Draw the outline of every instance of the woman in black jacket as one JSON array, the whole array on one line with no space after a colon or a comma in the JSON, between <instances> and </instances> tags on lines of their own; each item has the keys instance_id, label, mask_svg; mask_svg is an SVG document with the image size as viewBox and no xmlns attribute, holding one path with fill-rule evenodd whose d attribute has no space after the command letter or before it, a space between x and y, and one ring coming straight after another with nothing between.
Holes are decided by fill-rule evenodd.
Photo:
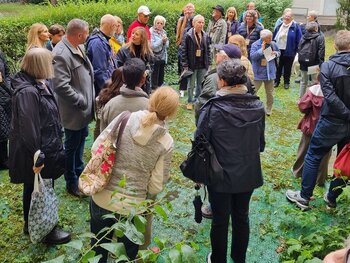
<instances>
[{"instance_id":1,"label":"woman in black jacket","mask_svg":"<svg viewBox=\"0 0 350 263\"><path fill-rule=\"evenodd\" d=\"M51 79L54 73L52 64L53 60L51 52L44 48L33 48L28 50L23 59L21 66L21 71L15 75L11 83L13 88L12 111L12 116L9 143L9 171L11 182L16 184L23 183L23 193L24 233L28 235L28 217L31 200L31 196L34 186L34 173L41 173L42 178L49 178L56 179L63 174L65 161L62 140L62 131L57 104L52 89ZM70 234L56 227L44 238L43 242L50 244L61 244L70 241ZM42 153L33 167L33 159L34 153L40 149Z\"/></svg>"},{"instance_id":2,"label":"woman in black jacket","mask_svg":"<svg viewBox=\"0 0 350 263\"><path fill-rule=\"evenodd\" d=\"M209 195L213 216L210 235L212 248L212 253L208 254L207 262L222 263L227 263L227 242L229 220L231 215L232 227L232 234L231 257L235 263L244 263L246 259L246 254L249 238L249 202L254 189L260 187L263 183L260 159L260 153L264 150L265 142L264 137L265 115L264 106L258 97L247 93L245 69L239 60L228 60L223 62L217 67L219 90L214 98L208 101L201 109L196 136L204 134L214 148L218 160L224 171L224 179L220 182L208 186Z\"/></svg>"},{"instance_id":3,"label":"woman in black jacket","mask_svg":"<svg viewBox=\"0 0 350 263\"><path fill-rule=\"evenodd\" d=\"M10 127L11 113L11 94L9 77L10 77L9 69L6 62L4 54L0 50L0 170L4 169L8 169L7 160L8 162L8 139Z\"/></svg>"}]
</instances>

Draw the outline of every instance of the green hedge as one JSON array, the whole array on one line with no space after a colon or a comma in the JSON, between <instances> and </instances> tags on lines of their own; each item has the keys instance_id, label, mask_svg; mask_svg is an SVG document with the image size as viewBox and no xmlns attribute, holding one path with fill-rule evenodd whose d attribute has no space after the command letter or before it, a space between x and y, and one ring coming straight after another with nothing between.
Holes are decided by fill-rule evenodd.
<instances>
[{"instance_id":1,"label":"green hedge","mask_svg":"<svg viewBox=\"0 0 350 263\"><path fill-rule=\"evenodd\" d=\"M37 6L37 12L18 16L9 17L5 17L0 20L0 47L9 58L11 69L18 68L18 62L25 53L26 37L29 27L36 22L40 22L49 26L55 23L66 25L72 18L78 18L86 20L89 23L91 31L94 27L98 27L101 16L108 13L120 16L124 23L124 30L127 31L128 25L136 18L136 11L139 6L146 3L139 1L123 1L111 1L94 3L90 2L68 3L55 7L50 5L44 6ZM188 1L169 1L151 0L146 2L152 13L149 24L153 24L153 18L159 14L164 16L167 20L166 29L171 41L169 56L171 63L176 61L175 34L176 23L181 10ZM282 10L291 5L291 0L257 0L256 3L257 8L262 15L264 24L266 28L272 28L277 18L281 16ZM247 1L234 0L221 2L214 2L210 0L202 0L194 3L196 8L196 13L204 15L207 22L211 15L213 5L220 4L226 8L230 6L235 6L239 15L245 8ZM18 8L26 8L26 6L18 6Z\"/></svg>"}]
</instances>

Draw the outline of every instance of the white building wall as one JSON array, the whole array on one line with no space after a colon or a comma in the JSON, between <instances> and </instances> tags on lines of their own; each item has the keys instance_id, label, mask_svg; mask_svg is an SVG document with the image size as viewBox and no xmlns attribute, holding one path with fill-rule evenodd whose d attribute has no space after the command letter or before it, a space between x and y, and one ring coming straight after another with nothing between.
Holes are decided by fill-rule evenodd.
<instances>
[{"instance_id":1,"label":"white building wall","mask_svg":"<svg viewBox=\"0 0 350 263\"><path fill-rule=\"evenodd\" d=\"M339 5L338 4L336 0L293 0L292 8L295 13L296 14L303 15L307 13L308 11L313 10L318 11L319 15L330 16L336 16L336 10Z\"/></svg>"}]
</instances>

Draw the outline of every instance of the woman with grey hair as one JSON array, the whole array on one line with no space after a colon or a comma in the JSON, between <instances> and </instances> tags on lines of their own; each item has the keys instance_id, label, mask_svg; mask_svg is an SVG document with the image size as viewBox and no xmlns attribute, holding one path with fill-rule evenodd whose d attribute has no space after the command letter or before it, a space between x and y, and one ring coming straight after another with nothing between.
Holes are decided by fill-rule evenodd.
<instances>
[{"instance_id":1,"label":"woman with grey hair","mask_svg":"<svg viewBox=\"0 0 350 263\"><path fill-rule=\"evenodd\" d=\"M232 242L230 256L235 263L242 263L246 261L246 254L249 238L249 202L254 189L260 187L263 183L260 159L260 152L264 151L265 143L264 137L265 113L263 104L258 97L247 93L247 88L245 84L247 80L245 68L237 58L222 62L217 68L219 89L215 97L210 100L202 107L195 136L204 134L213 147L220 164L224 171L224 177L222 181L207 186L213 215L210 235L212 250L208 255L207 262L222 263L227 263L227 253L229 220L231 216L232 228Z\"/></svg>"},{"instance_id":2,"label":"woman with grey hair","mask_svg":"<svg viewBox=\"0 0 350 263\"><path fill-rule=\"evenodd\" d=\"M41 173L42 178L58 179L64 172L65 163L64 150L62 142L62 128L57 103L52 90L52 84L51 79L54 75L53 65L52 67L53 58L52 53L48 50L44 48L31 48L25 55L22 61L21 67L21 71L15 75L11 82L13 90L12 107L12 116L9 143L9 171L11 182L17 184L23 184L23 194L24 234L28 234L28 217L31 200L31 196L34 186L34 173ZM55 227L41 242L51 244L62 244L70 241L70 234ZM34 153L38 150L42 152L33 167L33 159Z\"/></svg>"},{"instance_id":3,"label":"woman with grey hair","mask_svg":"<svg viewBox=\"0 0 350 263\"><path fill-rule=\"evenodd\" d=\"M272 56L276 58L280 56L280 52L275 42L272 41L272 33L269 29L265 29L260 32L260 40L254 42L251 48L251 52L250 56L254 73L254 82L257 93L263 83L264 85L267 100L266 111L266 115L270 116L272 111L274 86L273 87L276 76L276 66L275 59L272 59L272 57L266 57L265 53L269 51Z\"/></svg>"},{"instance_id":4,"label":"woman with grey hair","mask_svg":"<svg viewBox=\"0 0 350 263\"><path fill-rule=\"evenodd\" d=\"M164 80L164 76L165 66L167 62L167 56L168 58L167 50L169 47L169 41L167 36L167 32L164 29L166 20L163 16L157 15L154 19L154 25L150 28L151 40L151 47L153 52L154 58L154 66L151 78L152 86L152 91L159 87L163 85Z\"/></svg>"}]
</instances>

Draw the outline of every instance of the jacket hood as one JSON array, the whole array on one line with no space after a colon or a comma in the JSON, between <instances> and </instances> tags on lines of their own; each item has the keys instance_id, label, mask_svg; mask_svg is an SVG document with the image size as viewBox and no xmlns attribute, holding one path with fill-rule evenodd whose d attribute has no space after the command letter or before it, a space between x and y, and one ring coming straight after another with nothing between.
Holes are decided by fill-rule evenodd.
<instances>
[{"instance_id":1,"label":"jacket hood","mask_svg":"<svg viewBox=\"0 0 350 263\"><path fill-rule=\"evenodd\" d=\"M303 36L303 38L308 40L316 38L321 35L320 34L319 32L311 32L307 31Z\"/></svg>"},{"instance_id":2,"label":"jacket hood","mask_svg":"<svg viewBox=\"0 0 350 263\"><path fill-rule=\"evenodd\" d=\"M264 104L260 101L258 96L247 94L231 94L223 96L219 97L216 97L210 100L213 104L214 107L216 107L222 111L225 119L230 123L238 127L245 127L250 125L254 125L262 120L265 116Z\"/></svg>"},{"instance_id":3,"label":"jacket hood","mask_svg":"<svg viewBox=\"0 0 350 263\"><path fill-rule=\"evenodd\" d=\"M91 34L88 38L88 39L86 43L87 47L90 41L95 39L98 38L102 39L104 42L108 42L108 41L104 36L102 32L97 28L94 28L94 29Z\"/></svg>"},{"instance_id":4,"label":"jacket hood","mask_svg":"<svg viewBox=\"0 0 350 263\"><path fill-rule=\"evenodd\" d=\"M345 67L350 67L350 52L340 52L333 55L328 59L331 61L332 61L337 64L341 65Z\"/></svg>"},{"instance_id":5,"label":"jacket hood","mask_svg":"<svg viewBox=\"0 0 350 263\"><path fill-rule=\"evenodd\" d=\"M27 74L24 72L20 71L11 78L11 84L14 94L27 87L28 87L28 84L35 85L37 84L35 79L31 77Z\"/></svg>"},{"instance_id":6,"label":"jacket hood","mask_svg":"<svg viewBox=\"0 0 350 263\"><path fill-rule=\"evenodd\" d=\"M148 127L141 127L141 121L143 117L147 115L150 112L146 110L142 111L140 111L132 113L133 120L130 123L131 127L130 128L131 135L133 139L137 144L141 145L154 144L161 137L165 135L167 130L165 127L165 122L163 121L159 121L159 122Z\"/></svg>"}]
</instances>

